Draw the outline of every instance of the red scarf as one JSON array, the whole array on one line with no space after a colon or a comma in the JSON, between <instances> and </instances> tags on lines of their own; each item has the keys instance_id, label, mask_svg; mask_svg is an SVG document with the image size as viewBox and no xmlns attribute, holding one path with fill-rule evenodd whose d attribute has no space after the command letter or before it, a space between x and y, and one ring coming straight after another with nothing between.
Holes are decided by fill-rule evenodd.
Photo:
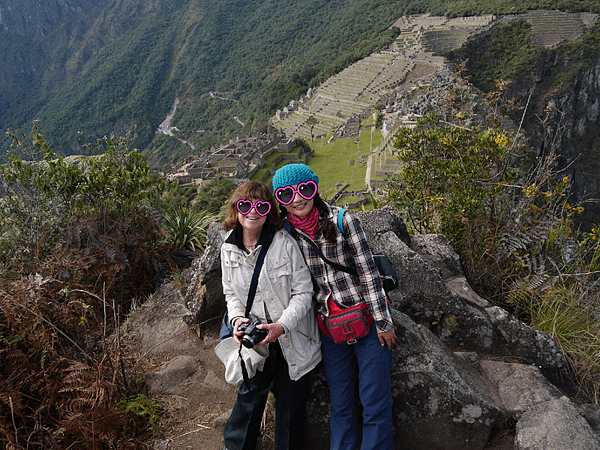
<instances>
[{"instance_id":1,"label":"red scarf","mask_svg":"<svg viewBox=\"0 0 600 450\"><path fill-rule=\"evenodd\" d=\"M298 218L298 217L291 213L288 214L288 218L292 226L298 228L306 233L314 239L318 228L319 213L317 208L313 207L312 211L308 216L303 219Z\"/></svg>"}]
</instances>

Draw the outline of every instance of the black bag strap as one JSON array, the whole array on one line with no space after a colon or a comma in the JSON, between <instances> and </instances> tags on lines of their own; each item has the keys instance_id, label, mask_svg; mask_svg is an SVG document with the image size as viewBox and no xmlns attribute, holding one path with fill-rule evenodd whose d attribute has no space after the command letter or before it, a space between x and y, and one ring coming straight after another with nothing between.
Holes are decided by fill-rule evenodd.
<instances>
[{"instance_id":1,"label":"black bag strap","mask_svg":"<svg viewBox=\"0 0 600 450\"><path fill-rule=\"evenodd\" d=\"M249 317L249 316L256 292L259 277L264 261L266 254L274 236L272 232L265 230L264 229L256 245L262 245L261 249L257 258L248 294L245 313L245 317ZM241 354L242 345L240 345L238 351L240 359L243 377L247 387L249 387L248 379L249 379L246 367Z\"/></svg>"},{"instance_id":2,"label":"black bag strap","mask_svg":"<svg viewBox=\"0 0 600 450\"><path fill-rule=\"evenodd\" d=\"M286 217L285 222L285 227L287 231L295 237L298 236L302 237L315 251L322 260L333 267L335 269L349 274L353 276L358 277L358 273L356 269L341 265L332 261L325 257L321 250L313 240L306 236L302 234L297 233L294 227L293 228Z\"/></svg>"},{"instance_id":3,"label":"black bag strap","mask_svg":"<svg viewBox=\"0 0 600 450\"><path fill-rule=\"evenodd\" d=\"M335 269L349 274L353 276L358 277L358 273L356 269L353 269L349 267L341 265L332 261L325 257L321 250L313 240L303 235L300 235L317 253L322 260L333 267Z\"/></svg>"},{"instance_id":4,"label":"black bag strap","mask_svg":"<svg viewBox=\"0 0 600 450\"><path fill-rule=\"evenodd\" d=\"M398 279L395 270L385 255L381 254L373 254L374 260L381 278L381 282L385 292L395 289L398 285ZM335 269L349 274L353 276L358 276L357 270L339 264L329 260L324 255L321 250L313 240L306 236L297 232L291 225L286 217L285 222L285 229L294 237L300 236L312 247L321 259ZM340 209L338 213L338 228L344 237L346 238L342 222L343 214L348 210L344 209Z\"/></svg>"},{"instance_id":5,"label":"black bag strap","mask_svg":"<svg viewBox=\"0 0 600 450\"><path fill-rule=\"evenodd\" d=\"M256 245L263 245L258 255L251 282L248 295L245 313L245 317L248 317L252 306L256 291L259 276L266 254L274 236L272 232L265 230L264 229ZM223 315L222 326L220 333L220 341L228 337L232 336L233 332L232 326L229 320L227 309ZM241 234L238 238L241 239Z\"/></svg>"},{"instance_id":6,"label":"black bag strap","mask_svg":"<svg viewBox=\"0 0 600 450\"><path fill-rule=\"evenodd\" d=\"M263 265L266 254L271 243L273 238L273 233L267 232L264 239L262 233L257 244L262 246L256 262L248 294L246 308L245 312L245 316L248 317L253 303L256 292L259 277L261 269Z\"/></svg>"}]
</instances>

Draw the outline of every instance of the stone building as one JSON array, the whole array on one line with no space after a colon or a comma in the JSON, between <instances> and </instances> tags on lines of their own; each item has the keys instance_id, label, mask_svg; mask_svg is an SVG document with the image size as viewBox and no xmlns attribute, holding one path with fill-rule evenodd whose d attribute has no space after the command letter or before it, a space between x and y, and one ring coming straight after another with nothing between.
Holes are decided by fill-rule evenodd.
<instances>
[{"instance_id":1,"label":"stone building","mask_svg":"<svg viewBox=\"0 0 600 450\"><path fill-rule=\"evenodd\" d=\"M218 176L224 176L237 179L250 178L256 171L264 166L265 158L274 152L289 153L296 147L297 143L296 139L287 139L284 133L274 132L257 133L245 138L234 140L217 148L213 148L204 154L189 156L181 163L174 167L169 168L166 175L167 179L176 180L182 185L191 184L200 184L204 181L211 180Z\"/></svg>"}]
</instances>

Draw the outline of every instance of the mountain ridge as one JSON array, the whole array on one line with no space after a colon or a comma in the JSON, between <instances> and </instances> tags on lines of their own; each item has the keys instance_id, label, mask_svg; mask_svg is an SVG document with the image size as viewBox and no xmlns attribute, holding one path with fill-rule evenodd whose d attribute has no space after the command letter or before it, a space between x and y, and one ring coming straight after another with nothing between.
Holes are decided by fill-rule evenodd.
<instances>
[{"instance_id":1,"label":"mountain ridge","mask_svg":"<svg viewBox=\"0 0 600 450\"><path fill-rule=\"evenodd\" d=\"M452 2L429 3L368 0L292 0L285 2L178 0L113 0L25 1L8 0L0 9L0 46L5 64L0 65L0 127L27 133L33 119L40 119L39 127L57 153L65 155L80 153L85 144L105 135L130 136L132 146L142 149L153 167L159 168L181 160L192 152L202 152L229 139L266 129L268 120L276 111L356 61L390 44L400 31L391 27L395 20L407 12L447 10L448 18L460 13L492 12L501 10L518 12L537 3L524 3L517 8L474 1L459 6ZM172 119L177 138L156 133L177 98L181 100ZM598 3L579 1L571 5L572 10L600 10ZM9 141L4 135L0 139L0 155L8 151Z\"/></svg>"},{"instance_id":2,"label":"mountain ridge","mask_svg":"<svg viewBox=\"0 0 600 450\"><path fill-rule=\"evenodd\" d=\"M139 148L146 148L177 95L182 99L174 122L197 147L207 148L229 136L243 133L264 122L267 112L287 101L308 85L325 64L318 61L317 55L343 60L369 53L381 32L386 33L390 5L372 0L327 2L322 0L279 2L243 2L227 1L214 3L186 0L176 2L113 0L82 12L61 32L60 26L47 38L45 46L37 46L39 66L33 67L31 79L12 80L13 86L0 93L0 105L4 106L0 121L3 129L27 129L32 119L41 118L40 129L46 134L58 153L65 154L76 153L84 142L114 132L138 134L132 143ZM27 28L11 34L12 27L5 23L3 35L6 50L5 58L19 60L25 51L14 48L16 37L27 33ZM205 96L210 91L232 92L232 97L240 102L235 111L219 101ZM163 152L159 145L149 151L150 159L160 166L164 153L176 153L177 149ZM38 6L36 1L28 1L22 11ZM332 35L328 22L332 20L339 24ZM355 46L362 41L367 41L366 51ZM238 116L247 127L242 127L232 116ZM68 5L87 5L83 0ZM63 46L63 50L53 49L53 45ZM166 157L178 159L177 153Z\"/></svg>"}]
</instances>

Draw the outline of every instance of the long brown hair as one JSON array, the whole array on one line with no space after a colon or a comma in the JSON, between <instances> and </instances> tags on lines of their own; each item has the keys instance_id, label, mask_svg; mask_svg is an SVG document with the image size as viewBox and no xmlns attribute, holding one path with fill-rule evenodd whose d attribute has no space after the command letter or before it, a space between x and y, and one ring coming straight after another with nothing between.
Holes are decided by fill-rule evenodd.
<instances>
[{"instance_id":1,"label":"long brown hair","mask_svg":"<svg viewBox=\"0 0 600 450\"><path fill-rule=\"evenodd\" d=\"M230 230L241 226L238 221L238 215L237 204L238 200L248 200L252 199L266 201L271 204L271 209L268 214L265 224L270 231L276 231L283 228L283 223L277 212L277 205L270 189L262 183L254 181L249 181L239 186L234 192L227 203L227 208L226 216L222 223L222 227L226 230Z\"/></svg>"}]
</instances>

